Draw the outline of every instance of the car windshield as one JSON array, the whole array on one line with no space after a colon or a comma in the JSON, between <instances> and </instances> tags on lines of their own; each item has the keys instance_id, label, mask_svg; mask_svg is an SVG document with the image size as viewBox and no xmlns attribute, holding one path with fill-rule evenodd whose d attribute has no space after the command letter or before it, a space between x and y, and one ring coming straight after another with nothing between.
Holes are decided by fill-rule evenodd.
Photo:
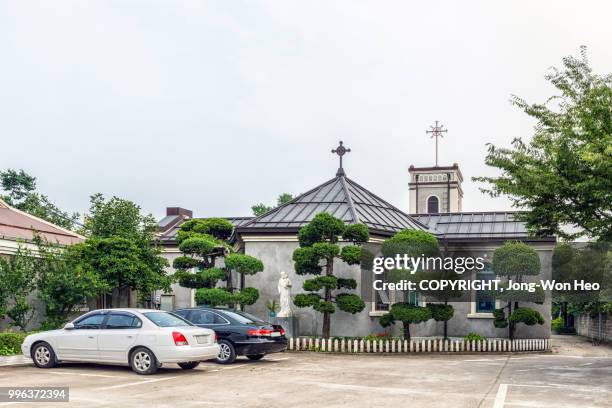
<instances>
[{"instance_id":1,"label":"car windshield","mask_svg":"<svg viewBox=\"0 0 612 408\"><path fill-rule=\"evenodd\" d=\"M176 315L166 312L147 312L142 314L155 324L160 327L174 327L189 326L193 326L192 324L180 317Z\"/></svg>"},{"instance_id":2,"label":"car windshield","mask_svg":"<svg viewBox=\"0 0 612 408\"><path fill-rule=\"evenodd\" d=\"M240 311L231 311L225 310L222 312L240 323L245 324L258 324L265 323L259 318L250 314Z\"/></svg>"}]
</instances>

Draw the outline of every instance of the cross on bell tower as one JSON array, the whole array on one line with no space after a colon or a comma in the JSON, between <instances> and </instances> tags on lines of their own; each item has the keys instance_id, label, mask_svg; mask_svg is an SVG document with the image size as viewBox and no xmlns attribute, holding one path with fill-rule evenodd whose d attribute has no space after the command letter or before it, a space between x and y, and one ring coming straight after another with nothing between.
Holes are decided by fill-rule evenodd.
<instances>
[{"instance_id":1,"label":"cross on bell tower","mask_svg":"<svg viewBox=\"0 0 612 408\"><path fill-rule=\"evenodd\" d=\"M443 133L447 133L449 131L446 129L444 129L442 124L441 124L436 120L434 126L430 126L431 130L427 130L425 134L431 134L430 138L436 137L435 138L435 166L438 167L438 138L439 138L443 137Z\"/></svg>"},{"instance_id":2,"label":"cross on bell tower","mask_svg":"<svg viewBox=\"0 0 612 408\"><path fill-rule=\"evenodd\" d=\"M342 157L347 153L351 152L350 148L348 149L343 146L343 142L339 140L339 146L335 149L331 150L331 153L337 154L339 157L339 167L337 171L336 176L344 176L345 174L344 169L343 171Z\"/></svg>"}]
</instances>

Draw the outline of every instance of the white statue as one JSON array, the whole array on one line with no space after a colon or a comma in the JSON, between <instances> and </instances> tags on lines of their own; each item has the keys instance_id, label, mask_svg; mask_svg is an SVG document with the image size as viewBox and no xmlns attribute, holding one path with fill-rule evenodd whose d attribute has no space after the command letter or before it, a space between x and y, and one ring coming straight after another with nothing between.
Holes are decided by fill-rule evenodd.
<instances>
[{"instance_id":1,"label":"white statue","mask_svg":"<svg viewBox=\"0 0 612 408\"><path fill-rule=\"evenodd\" d=\"M280 310L277 315L277 317L289 317L292 315L290 301L291 303L291 288L292 284L286 272L282 271L280 272L281 277L278 283L278 291L280 295Z\"/></svg>"}]
</instances>

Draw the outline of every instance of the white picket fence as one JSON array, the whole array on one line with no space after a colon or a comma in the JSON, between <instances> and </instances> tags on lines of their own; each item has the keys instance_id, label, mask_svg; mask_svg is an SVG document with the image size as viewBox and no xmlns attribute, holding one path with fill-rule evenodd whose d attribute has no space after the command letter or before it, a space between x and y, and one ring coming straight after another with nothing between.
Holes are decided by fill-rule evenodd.
<instances>
[{"instance_id":1,"label":"white picket fence","mask_svg":"<svg viewBox=\"0 0 612 408\"><path fill-rule=\"evenodd\" d=\"M312 351L344 353L408 353L431 352L511 352L550 351L550 339L488 339L483 341L449 340L435 339L409 340L362 340L330 339L299 337L301 338L290 338L288 349L292 351Z\"/></svg>"}]
</instances>

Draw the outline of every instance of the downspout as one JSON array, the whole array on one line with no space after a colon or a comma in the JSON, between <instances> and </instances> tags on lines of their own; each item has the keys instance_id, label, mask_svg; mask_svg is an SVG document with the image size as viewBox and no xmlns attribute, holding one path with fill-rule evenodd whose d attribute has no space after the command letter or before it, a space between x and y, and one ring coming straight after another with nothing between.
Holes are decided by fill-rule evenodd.
<instances>
[{"instance_id":1,"label":"downspout","mask_svg":"<svg viewBox=\"0 0 612 408\"><path fill-rule=\"evenodd\" d=\"M418 204L419 200L418 193L418 186L419 174L415 174L415 179L416 193L415 197L416 201L415 203L416 205L416 209L415 213L418 214L419 214Z\"/></svg>"},{"instance_id":2,"label":"downspout","mask_svg":"<svg viewBox=\"0 0 612 408\"><path fill-rule=\"evenodd\" d=\"M451 212L450 193L450 179L451 173L447 173L447 212L449 213Z\"/></svg>"}]
</instances>

